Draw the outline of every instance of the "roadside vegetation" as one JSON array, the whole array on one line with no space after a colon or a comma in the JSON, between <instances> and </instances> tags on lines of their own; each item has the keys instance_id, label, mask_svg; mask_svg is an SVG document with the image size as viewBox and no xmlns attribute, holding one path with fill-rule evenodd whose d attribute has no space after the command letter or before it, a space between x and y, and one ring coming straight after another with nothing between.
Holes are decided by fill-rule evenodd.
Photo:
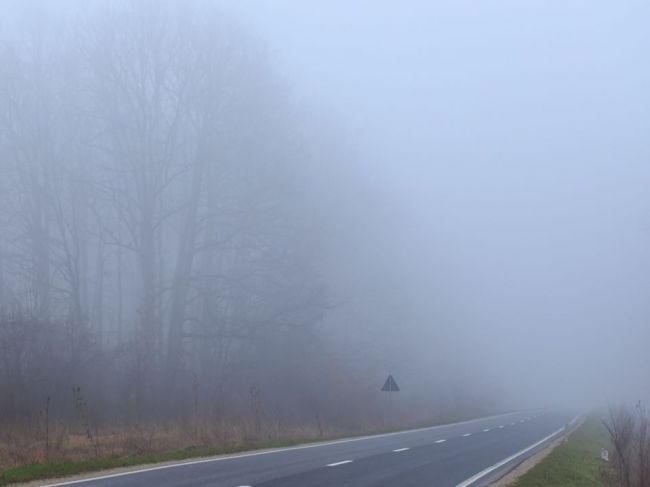
<instances>
[{"instance_id":1,"label":"roadside vegetation","mask_svg":"<svg viewBox=\"0 0 650 487\"><path fill-rule=\"evenodd\" d=\"M63 460L28 464L0 471L0 486L10 485L15 483L46 479L58 478L90 472L99 472L103 470L172 461L179 461L188 459L235 453L251 450L290 446L320 439L332 439L328 438L304 437L306 438L281 438L253 441L249 441L222 447L196 446L190 445L184 448L167 451L155 451L126 454L113 454L109 456L90 458L78 460Z\"/></svg>"},{"instance_id":2,"label":"roadside vegetation","mask_svg":"<svg viewBox=\"0 0 650 487\"><path fill-rule=\"evenodd\" d=\"M3 469L0 464L0 486L43 479L51 479L111 469L221 455L261 449L286 447L313 442L334 440L351 437L386 433L414 428L433 426L473 418L469 417L448 416L445 420L422 423L404 424L400 427L387 425L351 431L313 426L305 426L281 429L265 424L259 437L255 431L255 425L246 422L203 424L179 428L159 425L146 428L125 430L121 432L90 438L86 435L68 435L54 444L48 460L43 455L43 446L40 442L33 445L32 458L23 456L17 466ZM18 442L12 445L0 439L0 458L10 456L12 452L25 452L30 451L17 434L11 440Z\"/></svg>"},{"instance_id":3,"label":"roadside vegetation","mask_svg":"<svg viewBox=\"0 0 650 487\"><path fill-rule=\"evenodd\" d=\"M600 459L601 448L606 447L609 443L608 430L597 416L590 416L568 439L554 450L541 462L511 485L513 487L599 487L608 485L605 481L605 471L606 463Z\"/></svg>"},{"instance_id":4,"label":"roadside vegetation","mask_svg":"<svg viewBox=\"0 0 650 487\"><path fill-rule=\"evenodd\" d=\"M640 402L633 408L623 406L610 409L608 420L604 423L610 437L611 448L610 461L610 467L607 472L607 480L609 485L631 487L647 487L650 483L650 417L647 410L643 404Z\"/></svg>"},{"instance_id":5,"label":"roadside vegetation","mask_svg":"<svg viewBox=\"0 0 650 487\"><path fill-rule=\"evenodd\" d=\"M396 284L404 270L392 242L400 233L382 222L385 209L357 167L355 141L326 109L302 104L262 39L213 2L195 1L64 0L57 2L6 2L0 8L0 337L0 478L36 471L51 474L106 467L294 441L481 415L500 407L501 395L487 380L458 373L407 375L398 364L429 364L433 357L445 357L449 346L432 326L430 305L405 314L404 304L423 285L411 277L413 290ZM379 392L391 362L403 393L388 417L385 393Z\"/></svg>"}]
</instances>

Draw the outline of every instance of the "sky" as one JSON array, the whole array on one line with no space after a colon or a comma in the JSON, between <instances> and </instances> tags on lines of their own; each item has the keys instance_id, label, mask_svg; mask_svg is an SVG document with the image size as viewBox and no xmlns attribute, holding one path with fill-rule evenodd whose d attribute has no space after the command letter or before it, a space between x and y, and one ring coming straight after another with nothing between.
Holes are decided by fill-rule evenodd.
<instances>
[{"instance_id":1,"label":"sky","mask_svg":"<svg viewBox=\"0 0 650 487\"><path fill-rule=\"evenodd\" d=\"M442 326L439 312L433 309L442 293L454 326L444 327L458 353L468 357L465 367L487 369L504 388L537 401L562 399L608 401L647 394L650 294L650 123L649 6L648 2L569 1L347 1L235 0L221 2L264 40L277 67L302 102L326 108L356 139L360 167L395 217L386 225L401 249L395 258L415 295L423 330Z\"/></svg>"}]
</instances>

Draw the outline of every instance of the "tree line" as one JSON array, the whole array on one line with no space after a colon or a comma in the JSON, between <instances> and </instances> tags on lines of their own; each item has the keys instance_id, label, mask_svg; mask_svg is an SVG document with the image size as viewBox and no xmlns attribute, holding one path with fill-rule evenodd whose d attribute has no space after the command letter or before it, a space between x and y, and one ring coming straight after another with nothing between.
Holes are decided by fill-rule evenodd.
<instances>
[{"instance_id":1,"label":"tree line","mask_svg":"<svg viewBox=\"0 0 650 487\"><path fill-rule=\"evenodd\" d=\"M299 102L260 39L210 2L166 0L67 2L28 3L15 29L0 34L0 424L35 426L38 448L15 464L41 458L51 421L59 421L58 438L66 438L68 424L93 439L93 427L170 421L179 424L198 418L227 429L244 422L259 435L264 427L288 433L290 424L338 432L387 426L380 389L388 371L397 372L402 405L393 420L402 424L461 419L498 408L494 388L466 375L440 321L446 319L426 297L437 291L422 285L415 256L408 256L396 213L384 210L359 170L354 137L326 111Z\"/></svg>"},{"instance_id":2,"label":"tree line","mask_svg":"<svg viewBox=\"0 0 650 487\"><path fill-rule=\"evenodd\" d=\"M310 114L299 111L286 84L271 66L263 45L208 3L146 2L108 2L65 21L51 22L6 36L0 51L0 169L1 173L0 240L0 416L4 419L33 417L49 397L56 414L72 414L71 391L81 389L100 417L128 420L189 410L198 399L216 409L248 407L251 390L263 383L269 404L301 409L301 402L293 401L297 383L309 389L319 371L334 373L314 329L330 304L321 268L323 217L315 199L325 166L314 163Z\"/></svg>"}]
</instances>

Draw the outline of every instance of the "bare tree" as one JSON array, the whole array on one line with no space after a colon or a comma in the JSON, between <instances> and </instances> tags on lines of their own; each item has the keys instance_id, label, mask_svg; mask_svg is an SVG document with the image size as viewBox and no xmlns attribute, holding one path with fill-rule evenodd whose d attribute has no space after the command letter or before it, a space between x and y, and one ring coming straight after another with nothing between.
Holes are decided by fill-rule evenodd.
<instances>
[{"instance_id":1,"label":"bare tree","mask_svg":"<svg viewBox=\"0 0 650 487\"><path fill-rule=\"evenodd\" d=\"M643 487L647 485L650 478L650 437L648 430L650 420L646 409L639 401L632 412L627 407L610 408L608 421L604 423L609 433L611 442L614 448L611 463L613 474L612 484L628 487Z\"/></svg>"}]
</instances>

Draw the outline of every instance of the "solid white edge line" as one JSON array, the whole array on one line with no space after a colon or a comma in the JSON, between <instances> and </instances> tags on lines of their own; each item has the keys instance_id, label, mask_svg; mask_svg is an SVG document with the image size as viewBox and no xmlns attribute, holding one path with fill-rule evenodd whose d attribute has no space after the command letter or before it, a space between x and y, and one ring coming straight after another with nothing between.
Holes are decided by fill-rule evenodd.
<instances>
[{"instance_id":1,"label":"solid white edge line","mask_svg":"<svg viewBox=\"0 0 650 487\"><path fill-rule=\"evenodd\" d=\"M325 465L328 467L333 467L345 464L352 463L352 460L344 460L346 461L342 461L329 464Z\"/></svg>"},{"instance_id":2,"label":"solid white edge line","mask_svg":"<svg viewBox=\"0 0 650 487\"><path fill-rule=\"evenodd\" d=\"M400 448L392 450L394 452L401 452L409 450L411 448L405 447L404 448Z\"/></svg>"},{"instance_id":3,"label":"solid white edge line","mask_svg":"<svg viewBox=\"0 0 650 487\"><path fill-rule=\"evenodd\" d=\"M567 429L568 427L564 426L537 442L501 461L479 472L456 486L457 487L468 487L473 483L479 480L483 477L513 460L535 448ZM570 424L576 420L577 416L576 417Z\"/></svg>"},{"instance_id":4,"label":"solid white edge line","mask_svg":"<svg viewBox=\"0 0 650 487\"><path fill-rule=\"evenodd\" d=\"M381 434L379 435L368 435L359 437L302 445L298 446L231 455L222 456L182 462L166 465L162 465L123 472L55 483L42 485L41 487L58 487L124 476L171 468L235 459L290 451L304 449L361 441L370 439L394 436L416 432L433 430L463 424L467 424L494 418L523 413L521 411L506 413L441 425L427 427Z\"/></svg>"},{"instance_id":5,"label":"solid white edge line","mask_svg":"<svg viewBox=\"0 0 650 487\"><path fill-rule=\"evenodd\" d=\"M574 417L572 421L570 422L568 426L570 427L578 421L579 416L575 416L577 417Z\"/></svg>"}]
</instances>

